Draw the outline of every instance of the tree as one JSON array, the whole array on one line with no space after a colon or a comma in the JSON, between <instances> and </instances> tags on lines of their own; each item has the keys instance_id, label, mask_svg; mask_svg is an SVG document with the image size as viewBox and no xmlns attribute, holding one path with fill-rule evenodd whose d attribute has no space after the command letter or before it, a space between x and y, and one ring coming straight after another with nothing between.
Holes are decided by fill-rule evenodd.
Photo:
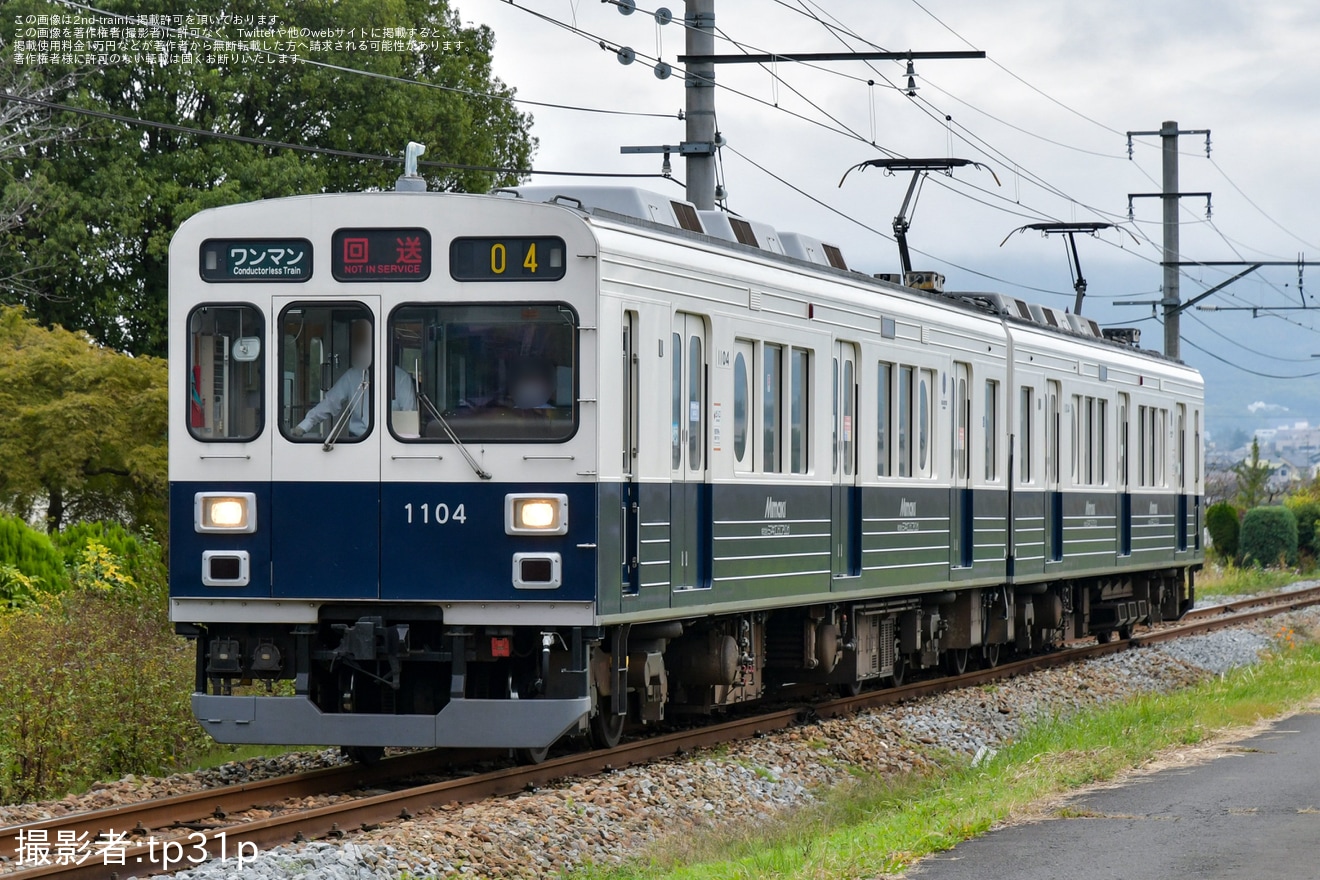
<instances>
[{"instance_id":1,"label":"tree","mask_svg":"<svg viewBox=\"0 0 1320 880\"><path fill-rule=\"evenodd\" d=\"M113 520L136 530L149 529L164 535L166 526L167 470L166 426L167 383L165 361L150 357L130 357L96 344L84 334L41 327L16 307L0 307L0 505L27 519L45 507L45 522L52 533L67 521Z\"/></svg>"},{"instance_id":2,"label":"tree","mask_svg":"<svg viewBox=\"0 0 1320 880\"><path fill-rule=\"evenodd\" d=\"M513 92L490 74L494 34L486 26L465 26L446 0L350 0L313 4L295 0L199 0L187 7L188 14L241 16L314 31L344 31L332 48L305 42L298 54L321 62L444 86L435 88L276 59L250 52L220 57L215 42L193 40L194 63L176 57L165 63L104 64L56 96L60 103L199 129L295 144L399 157L409 139L427 144L425 159L477 166L526 168L534 145L529 119L508 100ZM137 354L165 354L168 243L177 226L198 210L231 203L293 194L391 187L402 167L398 164L293 151L62 113L58 121L85 126L80 138L40 145L16 163L15 177L47 181L41 212L0 240L0 278L7 266L58 265L36 295L9 289L8 301L26 303L37 321L85 330L103 344ZM518 181L516 174L478 170L425 169L432 189L475 192ZM13 39L16 18L68 10L45 0L8 0L0 25L0 39ZM417 28L405 51L351 50L354 32L378 39L384 28ZM97 6L132 17L177 13L180 6L171 0L105 0ZM46 75L61 76L66 68L52 65ZM231 40L241 37L233 24L224 33Z\"/></svg>"},{"instance_id":3,"label":"tree","mask_svg":"<svg viewBox=\"0 0 1320 880\"><path fill-rule=\"evenodd\" d=\"M1240 523L1238 510L1224 501L1208 506L1206 513L1206 527L1210 534L1213 548L1220 558L1226 562L1231 562L1237 557L1239 545Z\"/></svg>"},{"instance_id":4,"label":"tree","mask_svg":"<svg viewBox=\"0 0 1320 880\"><path fill-rule=\"evenodd\" d=\"M1268 490L1267 484L1273 469L1268 462L1261 462L1258 440L1253 439L1250 458L1233 466L1232 470L1236 476L1238 485L1237 506L1248 510L1263 505L1273 495Z\"/></svg>"},{"instance_id":5,"label":"tree","mask_svg":"<svg viewBox=\"0 0 1320 880\"><path fill-rule=\"evenodd\" d=\"M72 87L77 79L71 74L52 82L46 81L38 71L18 65L8 46L0 39L0 91L8 97L0 102L0 235L14 230L44 201L45 181L40 173L15 173L22 160L41 146L74 136L77 128L57 122L50 111L29 101L47 101L59 93ZM0 276L0 290L20 291L29 296L38 296L41 290L33 282L46 267L35 265L19 265Z\"/></svg>"}]
</instances>

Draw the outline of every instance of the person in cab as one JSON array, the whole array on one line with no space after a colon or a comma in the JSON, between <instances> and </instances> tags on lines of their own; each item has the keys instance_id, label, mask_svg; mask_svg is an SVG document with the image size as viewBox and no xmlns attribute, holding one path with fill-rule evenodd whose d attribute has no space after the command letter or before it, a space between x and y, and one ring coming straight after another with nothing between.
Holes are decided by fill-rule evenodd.
<instances>
[{"instance_id":1,"label":"person in cab","mask_svg":"<svg viewBox=\"0 0 1320 880\"><path fill-rule=\"evenodd\" d=\"M370 428L371 385L373 353L373 327L369 319L355 319L350 326L351 350L351 365L329 389L324 396L289 433L293 438L300 439L320 426L318 436L323 435L336 425L348 409L348 420L342 432L347 439L363 437ZM394 366L394 396L390 408L395 411L416 411L418 405L416 391L411 377L400 366Z\"/></svg>"}]
</instances>

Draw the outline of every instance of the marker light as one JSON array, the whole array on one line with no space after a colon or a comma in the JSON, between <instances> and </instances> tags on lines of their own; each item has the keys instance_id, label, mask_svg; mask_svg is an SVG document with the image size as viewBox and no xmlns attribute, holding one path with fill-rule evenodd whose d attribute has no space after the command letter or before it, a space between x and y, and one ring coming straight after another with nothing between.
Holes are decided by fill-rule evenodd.
<instances>
[{"instance_id":1,"label":"marker light","mask_svg":"<svg viewBox=\"0 0 1320 880\"><path fill-rule=\"evenodd\" d=\"M507 495L505 507L506 511L505 521L507 534L514 535L540 534L545 535L561 535L567 533L567 499L565 495Z\"/></svg>"},{"instance_id":2,"label":"marker light","mask_svg":"<svg viewBox=\"0 0 1320 880\"><path fill-rule=\"evenodd\" d=\"M251 533L255 531L256 521L255 496L251 493L198 493L195 497L195 530L200 533L222 532L227 533Z\"/></svg>"}]
</instances>

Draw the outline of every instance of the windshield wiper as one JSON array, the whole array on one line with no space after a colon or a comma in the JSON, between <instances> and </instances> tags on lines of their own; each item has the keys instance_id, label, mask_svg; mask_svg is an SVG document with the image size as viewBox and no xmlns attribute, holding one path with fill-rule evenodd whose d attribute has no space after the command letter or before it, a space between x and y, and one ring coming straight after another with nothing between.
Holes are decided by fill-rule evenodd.
<instances>
[{"instance_id":1,"label":"windshield wiper","mask_svg":"<svg viewBox=\"0 0 1320 880\"><path fill-rule=\"evenodd\" d=\"M447 421L440 413L431 401L421 390L419 385L417 391L418 397L441 426L447 437L458 450L478 477L483 480L493 479L493 475L483 469L470 453Z\"/></svg>"},{"instance_id":2,"label":"windshield wiper","mask_svg":"<svg viewBox=\"0 0 1320 880\"><path fill-rule=\"evenodd\" d=\"M352 414L362 399L369 386L370 378L370 368L363 370L363 376L361 381L333 426L322 446L324 451L332 451L335 444L345 428Z\"/></svg>"}]
</instances>

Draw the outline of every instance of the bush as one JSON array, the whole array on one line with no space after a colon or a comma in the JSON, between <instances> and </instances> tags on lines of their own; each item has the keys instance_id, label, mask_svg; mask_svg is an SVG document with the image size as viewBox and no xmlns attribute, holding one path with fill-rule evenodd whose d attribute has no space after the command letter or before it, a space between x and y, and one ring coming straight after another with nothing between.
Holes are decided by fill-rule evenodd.
<instances>
[{"instance_id":1,"label":"bush","mask_svg":"<svg viewBox=\"0 0 1320 880\"><path fill-rule=\"evenodd\" d=\"M1298 547L1300 551L1313 552L1316 532L1315 528L1317 520L1320 520L1320 502L1312 501L1290 502L1286 503L1297 519L1298 535Z\"/></svg>"},{"instance_id":2,"label":"bush","mask_svg":"<svg viewBox=\"0 0 1320 880\"><path fill-rule=\"evenodd\" d=\"M63 557L47 535L30 527L19 518L0 516L0 605L22 604L33 599L36 591L59 592L68 587L69 581Z\"/></svg>"},{"instance_id":3,"label":"bush","mask_svg":"<svg viewBox=\"0 0 1320 880\"><path fill-rule=\"evenodd\" d=\"M1294 565L1297 559L1297 519L1291 510L1281 506L1257 507L1247 511L1243 519L1240 535L1240 550L1244 563L1268 567L1278 565Z\"/></svg>"},{"instance_id":4,"label":"bush","mask_svg":"<svg viewBox=\"0 0 1320 880\"><path fill-rule=\"evenodd\" d=\"M189 698L193 683L193 655L186 640L174 636L155 603L125 601L124 593L90 587L74 589L0 616L0 766L0 801L11 802L59 796L97 781L170 768L201 749L207 737L191 715ZM88 555L100 562L104 548L89 546Z\"/></svg>"},{"instance_id":5,"label":"bush","mask_svg":"<svg viewBox=\"0 0 1320 880\"><path fill-rule=\"evenodd\" d=\"M1232 560L1237 558L1238 551L1240 522L1237 509L1226 501L1210 505L1206 513L1206 524L1215 551L1223 560Z\"/></svg>"},{"instance_id":6,"label":"bush","mask_svg":"<svg viewBox=\"0 0 1320 880\"><path fill-rule=\"evenodd\" d=\"M100 780L167 769L197 753L208 739L189 711L195 660L189 643L173 634L167 612L165 571L159 544L131 535L120 526L89 523L70 527L52 540L16 521L0 519L0 598L11 593L21 600L0 604L0 803L62 795Z\"/></svg>"},{"instance_id":7,"label":"bush","mask_svg":"<svg viewBox=\"0 0 1320 880\"><path fill-rule=\"evenodd\" d=\"M116 588L141 594L143 601L158 602L163 608L167 595L167 573L160 545L149 539L136 537L117 523L79 522L52 535L53 545L62 553L65 567L74 581L92 579L102 589ZM89 556L89 548L95 548Z\"/></svg>"}]
</instances>

